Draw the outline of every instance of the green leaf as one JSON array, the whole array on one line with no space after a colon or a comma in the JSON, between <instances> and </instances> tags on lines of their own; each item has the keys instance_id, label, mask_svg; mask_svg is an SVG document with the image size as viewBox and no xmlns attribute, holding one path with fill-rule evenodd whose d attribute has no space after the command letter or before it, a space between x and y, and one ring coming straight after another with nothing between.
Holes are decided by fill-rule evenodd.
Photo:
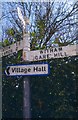
<instances>
[{"instance_id":1,"label":"green leaf","mask_svg":"<svg viewBox=\"0 0 78 120\"><path fill-rule=\"evenodd\" d=\"M4 47L5 46L9 45L9 40L7 39L5 39L3 45L4 43Z\"/></svg>"},{"instance_id":2,"label":"green leaf","mask_svg":"<svg viewBox=\"0 0 78 120\"><path fill-rule=\"evenodd\" d=\"M11 36L14 36L15 32L13 28L9 29L8 29L6 33Z\"/></svg>"},{"instance_id":3,"label":"green leaf","mask_svg":"<svg viewBox=\"0 0 78 120\"><path fill-rule=\"evenodd\" d=\"M36 33L34 32L32 32L31 35L33 37L35 37Z\"/></svg>"}]
</instances>

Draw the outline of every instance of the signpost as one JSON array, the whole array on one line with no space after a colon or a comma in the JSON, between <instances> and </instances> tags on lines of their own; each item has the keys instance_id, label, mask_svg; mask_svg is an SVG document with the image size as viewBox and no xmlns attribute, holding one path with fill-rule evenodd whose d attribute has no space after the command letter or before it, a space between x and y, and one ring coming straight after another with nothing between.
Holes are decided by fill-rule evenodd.
<instances>
[{"instance_id":1,"label":"signpost","mask_svg":"<svg viewBox=\"0 0 78 120\"><path fill-rule=\"evenodd\" d=\"M50 59L54 58L52 59L57 58L62 58L71 56L75 56L78 55L78 44L76 45L71 45L59 47L52 47L47 49L41 50L31 51L27 52L24 47L23 54L23 58L26 62L26 60L31 61L36 61Z\"/></svg>"},{"instance_id":2,"label":"signpost","mask_svg":"<svg viewBox=\"0 0 78 120\"><path fill-rule=\"evenodd\" d=\"M34 64L24 65L20 65L8 66L6 70L5 71L6 75L9 76L16 76L21 75L21 76L25 75L23 76L30 75L47 75L49 72L49 67L47 63L43 64Z\"/></svg>"},{"instance_id":3,"label":"signpost","mask_svg":"<svg viewBox=\"0 0 78 120\"><path fill-rule=\"evenodd\" d=\"M78 44L76 45L71 45L59 47L54 47L53 49L53 47L46 49L42 50L30 51L30 34L28 33L26 33L26 24L29 24L29 20L24 18L23 17L21 11L19 7L17 7L18 13L18 15L23 25L23 40L17 42L9 46L5 47L1 49L0 50L0 57L6 56L15 53L13 52L18 52L18 51L23 49L23 60L27 62L30 61L37 61L49 59L60 58L68 57L70 56L74 56L78 55ZM6 75L9 76L13 76L17 75L26 76L24 79L23 78L24 88L24 103L23 110L24 116L22 117L29 119L31 117L30 112L30 89L29 78L27 76L34 75L47 75L49 72L49 67L47 63L43 64L36 64L20 65L8 66L6 70L5 71Z\"/></svg>"}]
</instances>

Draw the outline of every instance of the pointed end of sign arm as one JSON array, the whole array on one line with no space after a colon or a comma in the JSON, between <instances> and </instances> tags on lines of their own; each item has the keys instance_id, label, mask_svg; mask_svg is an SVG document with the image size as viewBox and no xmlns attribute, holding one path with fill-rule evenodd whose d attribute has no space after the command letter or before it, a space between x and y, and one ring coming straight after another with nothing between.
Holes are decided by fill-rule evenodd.
<instances>
[{"instance_id":1,"label":"pointed end of sign arm","mask_svg":"<svg viewBox=\"0 0 78 120\"><path fill-rule=\"evenodd\" d=\"M6 75L10 75L9 71L10 67L6 67L8 68L5 70Z\"/></svg>"}]
</instances>

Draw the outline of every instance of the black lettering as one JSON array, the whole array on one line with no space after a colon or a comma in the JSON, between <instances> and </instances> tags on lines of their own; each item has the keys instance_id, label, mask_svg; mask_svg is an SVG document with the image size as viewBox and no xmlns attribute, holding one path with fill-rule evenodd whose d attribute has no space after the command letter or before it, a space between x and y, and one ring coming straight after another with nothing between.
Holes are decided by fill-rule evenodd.
<instances>
[{"instance_id":1,"label":"black lettering","mask_svg":"<svg viewBox=\"0 0 78 120\"><path fill-rule=\"evenodd\" d=\"M57 52L57 48L54 48L54 52Z\"/></svg>"},{"instance_id":2,"label":"black lettering","mask_svg":"<svg viewBox=\"0 0 78 120\"><path fill-rule=\"evenodd\" d=\"M16 72L16 68L12 68L12 71L13 73Z\"/></svg>"},{"instance_id":3,"label":"black lettering","mask_svg":"<svg viewBox=\"0 0 78 120\"><path fill-rule=\"evenodd\" d=\"M50 53L54 51L52 50L54 49L50 48Z\"/></svg>"},{"instance_id":4,"label":"black lettering","mask_svg":"<svg viewBox=\"0 0 78 120\"><path fill-rule=\"evenodd\" d=\"M12 53L12 48L11 51Z\"/></svg>"},{"instance_id":5,"label":"black lettering","mask_svg":"<svg viewBox=\"0 0 78 120\"><path fill-rule=\"evenodd\" d=\"M24 72L24 69L22 67L21 72Z\"/></svg>"},{"instance_id":6,"label":"black lettering","mask_svg":"<svg viewBox=\"0 0 78 120\"><path fill-rule=\"evenodd\" d=\"M65 57L67 57L67 53L65 51L64 53Z\"/></svg>"},{"instance_id":7,"label":"black lettering","mask_svg":"<svg viewBox=\"0 0 78 120\"><path fill-rule=\"evenodd\" d=\"M48 53L49 51L49 49L45 49L44 52L44 53Z\"/></svg>"},{"instance_id":8,"label":"black lettering","mask_svg":"<svg viewBox=\"0 0 78 120\"><path fill-rule=\"evenodd\" d=\"M31 69L29 67L28 72L31 72Z\"/></svg>"},{"instance_id":9,"label":"black lettering","mask_svg":"<svg viewBox=\"0 0 78 120\"><path fill-rule=\"evenodd\" d=\"M19 42L19 47L20 45L20 40Z\"/></svg>"},{"instance_id":10,"label":"black lettering","mask_svg":"<svg viewBox=\"0 0 78 120\"><path fill-rule=\"evenodd\" d=\"M62 47L61 47L57 49L60 51L62 51Z\"/></svg>"},{"instance_id":11,"label":"black lettering","mask_svg":"<svg viewBox=\"0 0 78 120\"><path fill-rule=\"evenodd\" d=\"M43 54L43 51L40 51L40 54Z\"/></svg>"},{"instance_id":12,"label":"black lettering","mask_svg":"<svg viewBox=\"0 0 78 120\"><path fill-rule=\"evenodd\" d=\"M43 55L43 58L46 59L46 55Z\"/></svg>"},{"instance_id":13,"label":"black lettering","mask_svg":"<svg viewBox=\"0 0 78 120\"><path fill-rule=\"evenodd\" d=\"M20 72L20 68L17 68L17 72Z\"/></svg>"},{"instance_id":14,"label":"black lettering","mask_svg":"<svg viewBox=\"0 0 78 120\"><path fill-rule=\"evenodd\" d=\"M44 67L44 71L46 71L46 67Z\"/></svg>"},{"instance_id":15,"label":"black lettering","mask_svg":"<svg viewBox=\"0 0 78 120\"><path fill-rule=\"evenodd\" d=\"M42 65L42 71L46 71L46 67L45 66L43 67Z\"/></svg>"},{"instance_id":16,"label":"black lettering","mask_svg":"<svg viewBox=\"0 0 78 120\"><path fill-rule=\"evenodd\" d=\"M39 59L42 59L42 56L40 54Z\"/></svg>"},{"instance_id":17,"label":"black lettering","mask_svg":"<svg viewBox=\"0 0 78 120\"><path fill-rule=\"evenodd\" d=\"M50 54L47 54L47 59L50 59Z\"/></svg>"},{"instance_id":18,"label":"black lettering","mask_svg":"<svg viewBox=\"0 0 78 120\"><path fill-rule=\"evenodd\" d=\"M60 52L60 56L63 56L62 52L61 54Z\"/></svg>"},{"instance_id":19,"label":"black lettering","mask_svg":"<svg viewBox=\"0 0 78 120\"><path fill-rule=\"evenodd\" d=\"M16 52L18 49L18 47L16 47Z\"/></svg>"},{"instance_id":20,"label":"black lettering","mask_svg":"<svg viewBox=\"0 0 78 120\"><path fill-rule=\"evenodd\" d=\"M44 66L40 67L34 67L33 70L34 72L39 71L46 71L46 67Z\"/></svg>"},{"instance_id":21,"label":"black lettering","mask_svg":"<svg viewBox=\"0 0 78 120\"><path fill-rule=\"evenodd\" d=\"M47 49L47 53L49 53L49 49Z\"/></svg>"},{"instance_id":22,"label":"black lettering","mask_svg":"<svg viewBox=\"0 0 78 120\"><path fill-rule=\"evenodd\" d=\"M35 59L38 60L38 56L35 56Z\"/></svg>"},{"instance_id":23,"label":"black lettering","mask_svg":"<svg viewBox=\"0 0 78 120\"><path fill-rule=\"evenodd\" d=\"M24 73L27 73L27 68L25 68L24 71Z\"/></svg>"},{"instance_id":24,"label":"black lettering","mask_svg":"<svg viewBox=\"0 0 78 120\"><path fill-rule=\"evenodd\" d=\"M34 73L36 71L38 71L38 67L34 67L33 69Z\"/></svg>"},{"instance_id":25,"label":"black lettering","mask_svg":"<svg viewBox=\"0 0 78 120\"><path fill-rule=\"evenodd\" d=\"M38 68L38 71L41 71L41 68Z\"/></svg>"},{"instance_id":26,"label":"black lettering","mask_svg":"<svg viewBox=\"0 0 78 120\"><path fill-rule=\"evenodd\" d=\"M5 55L12 53L12 49L9 50L4 52L4 56Z\"/></svg>"},{"instance_id":27,"label":"black lettering","mask_svg":"<svg viewBox=\"0 0 78 120\"><path fill-rule=\"evenodd\" d=\"M54 53L54 57L57 57L57 53Z\"/></svg>"}]
</instances>

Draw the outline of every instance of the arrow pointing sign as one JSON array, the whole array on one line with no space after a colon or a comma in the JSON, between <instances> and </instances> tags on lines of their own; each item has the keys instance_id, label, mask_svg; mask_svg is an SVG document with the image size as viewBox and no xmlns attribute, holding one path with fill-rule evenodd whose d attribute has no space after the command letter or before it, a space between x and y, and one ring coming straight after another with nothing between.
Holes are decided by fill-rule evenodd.
<instances>
[{"instance_id":1,"label":"arrow pointing sign","mask_svg":"<svg viewBox=\"0 0 78 120\"><path fill-rule=\"evenodd\" d=\"M0 57L7 56L8 55L12 55L12 54L21 50L25 47L26 47L26 51L29 50L30 50L30 34L28 33L23 36L23 40L17 42L9 46L8 46L1 48L0 49Z\"/></svg>"},{"instance_id":2,"label":"arrow pointing sign","mask_svg":"<svg viewBox=\"0 0 78 120\"><path fill-rule=\"evenodd\" d=\"M49 74L49 65L46 63L42 64L37 64L23 65L17 65L11 66L7 66L7 69L5 71L6 75L9 76L14 76L23 75L21 76L26 75L45 75Z\"/></svg>"},{"instance_id":3,"label":"arrow pointing sign","mask_svg":"<svg viewBox=\"0 0 78 120\"><path fill-rule=\"evenodd\" d=\"M71 56L75 56L78 55L78 44L76 45L72 45L57 47L52 48L54 47L52 47L47 49L41 50L27 51L25 49L24 47L23 54L23 60L26 61L26 60L29 61L37 61L49 59L62 58Z\"/></svg>"}]
</instances>

